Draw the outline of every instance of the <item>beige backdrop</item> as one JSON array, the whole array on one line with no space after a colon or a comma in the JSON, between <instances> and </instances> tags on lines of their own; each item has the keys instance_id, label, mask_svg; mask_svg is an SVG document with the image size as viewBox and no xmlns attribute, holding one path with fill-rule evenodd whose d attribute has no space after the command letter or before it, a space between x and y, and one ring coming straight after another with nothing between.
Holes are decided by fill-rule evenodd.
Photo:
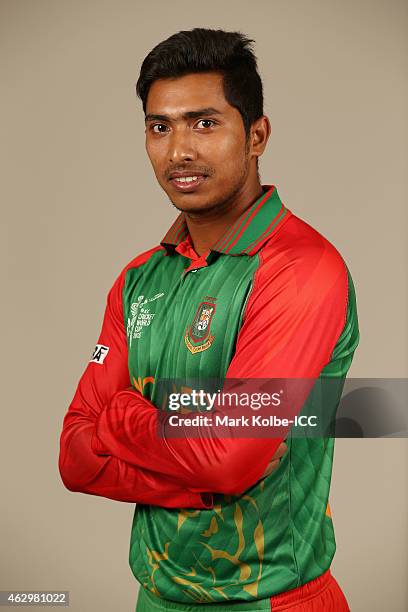
<instances>
[{"instance_id":1,"label":"beige backdrop","mask_svg":"<svg viewBox=\"0 0 408 612\"><path fill-rule=\"evenodd\" d=\"M1 206L5 227L3 263L7 284L3 295L2 370L4 376L0 458L2 484L0 589L70 589L73 612L134 611L137 588L127 561L133 505L69 492L62 486L57 467L59 436L63 417L99 332L106 294L121 268L139 252L157 243L176 215L156 183L144 152L142 112L133 92L140 63L152 46L178 29L206 26L240 29L256 39L261 72L265 83L266 108L273 126L271 142L262 164L263 181L276 184L286 205L317 228L337 246L349 264L356 285L362 338L350 374L365 377L407 376L407 242L408 74L407 70L408 4L402 0L216 1L201 3L180 0L144 2L117 0L0 0L0 36ZM400 611L407 610L407 440L341 440L337 442L331 501L338 544L334 570L349 599L353 612Z\"/></svg>"}]
</instances>

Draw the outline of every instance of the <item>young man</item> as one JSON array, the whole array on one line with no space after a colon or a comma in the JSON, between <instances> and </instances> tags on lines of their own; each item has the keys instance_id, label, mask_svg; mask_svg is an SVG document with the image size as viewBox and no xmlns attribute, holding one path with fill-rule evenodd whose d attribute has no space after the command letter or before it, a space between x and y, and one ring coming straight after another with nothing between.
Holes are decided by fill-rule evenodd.
<instances>
[{"instance_id":1,"label":"young man","mask_svg":"<svg viewBox=\"0 0 408 612\"><path fill-rule=\"evenodd\" d=\"M353 282L342 258L328 241L284 206L275 187L260 185L258 163L270 135L269 119L263 114L262 86L250 42L243 34L205 29L177 33L154 48L143 62L137 87L145 111L147 152L158 182L180 214L159 245L139 255L124 268L109 293L102 330L94 353L63 422L59 467L64 484L71 490L136 503L130 548L130 567L141 586L136 610L250 610L335 611L348 610L347 602L329 569L336 548L328 500L333 452L333 437L296 437L291 429L279 438L252 437L211 435L207 424L198 426L198 436L170 435L169 420L159 418L161 400L160 381L171 380L178 392L187 380L336 379L342 385L359 338ZM324 407L333 417L337 401Z\"/></svg>"}]
</instances>

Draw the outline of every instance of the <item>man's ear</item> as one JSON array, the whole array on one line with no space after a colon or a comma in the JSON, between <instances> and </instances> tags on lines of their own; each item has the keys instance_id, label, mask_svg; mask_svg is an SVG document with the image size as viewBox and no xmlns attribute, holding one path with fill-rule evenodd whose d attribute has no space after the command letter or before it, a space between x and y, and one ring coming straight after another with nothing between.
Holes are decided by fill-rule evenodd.
<instances>
[{"instance_id":1,"label":"man's ear","mask_svg":"<svg viewBox=\"0 0 408 612\"><path fill-rule=\"evenodd\" d=\"M264 151L271 133L271 125L269 120L267 116L264 115L259 118L251 125L250 132L250 155L254 157L260 157Z\"/></svg>"}]
</instances>

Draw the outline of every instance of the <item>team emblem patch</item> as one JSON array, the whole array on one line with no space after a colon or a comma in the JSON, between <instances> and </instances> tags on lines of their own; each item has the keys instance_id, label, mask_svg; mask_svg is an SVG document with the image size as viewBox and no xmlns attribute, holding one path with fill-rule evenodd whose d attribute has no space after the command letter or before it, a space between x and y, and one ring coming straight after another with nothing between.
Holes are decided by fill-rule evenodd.
<instances>
[{"instance_id":1,"label":"team emblem patch","mask_svg":"<svg viewBox=\"0 0 408 612\"><path fill-rule=\"evenodd\" d=\"M93 352L90 362L94 362L102 365L106 356L109 351L109 347L103 345L97 344Z\"/></svg>"},{"instance_id":2,"label":"team emblem patch","mask_svg":"<svg viewBox=\"0 0 408 612\"><path fill-rule=\"evenodd\" d=\"M210 330L213 317L216 309L215 298L211 298L211 300L201 302L196 312L192 325L187 329L184 337L186 345L190 352L194 354L208 349L214 341L214 336L212 335Z\"/></svg>"}]
</instances>

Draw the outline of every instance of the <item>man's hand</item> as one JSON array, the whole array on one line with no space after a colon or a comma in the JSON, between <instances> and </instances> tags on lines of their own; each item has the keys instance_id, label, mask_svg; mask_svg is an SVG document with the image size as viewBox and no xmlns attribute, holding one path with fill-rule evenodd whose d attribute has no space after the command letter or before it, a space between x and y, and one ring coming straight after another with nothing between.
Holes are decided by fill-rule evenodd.
<instances>
[{"instance_id":1,"label":"man's hand","mask_svg":"<svg viewBox=\"0 0 408 612\"><path fill-rule=\"evenodd\" d=\"M273 456L261 478L262 479L269 475L278 468L280 461L281 458L285 453L287 449L287 445L283 442L282 442Z\"/></svg>"}]
</instances>

